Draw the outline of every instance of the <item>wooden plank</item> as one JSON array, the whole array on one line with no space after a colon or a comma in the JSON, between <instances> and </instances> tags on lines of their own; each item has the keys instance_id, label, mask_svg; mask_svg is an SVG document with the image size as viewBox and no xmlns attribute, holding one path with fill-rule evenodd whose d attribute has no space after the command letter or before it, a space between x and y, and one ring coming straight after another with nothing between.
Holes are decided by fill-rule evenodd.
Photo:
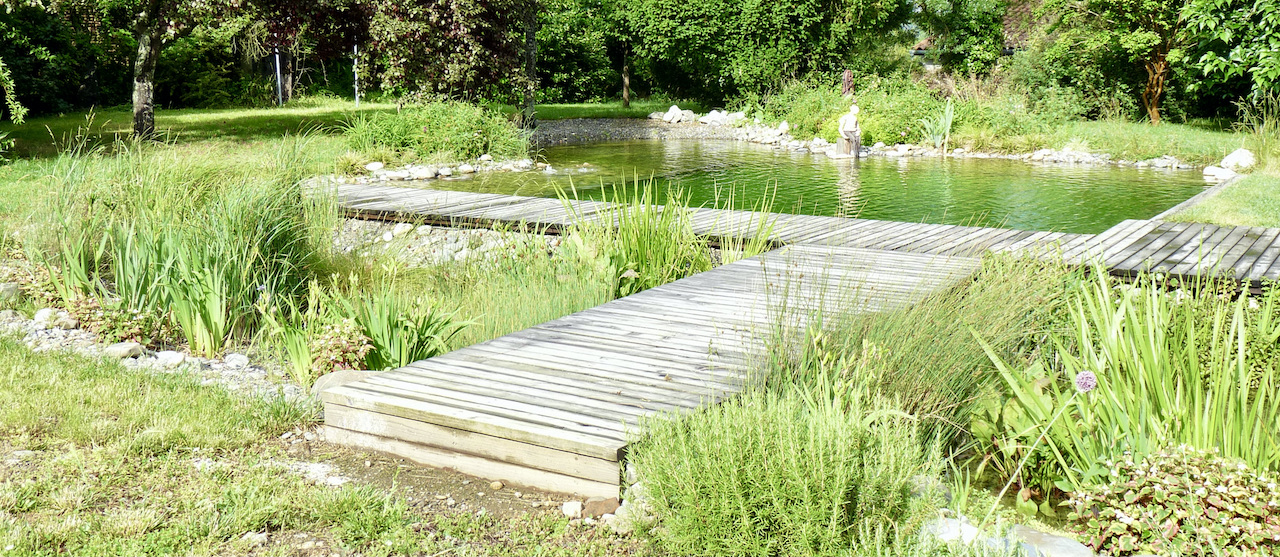
<instances>
[{"instance_id":1,"label":"wooden plank","mask_svg":"<svg viewBox=\"0 0 1280 557\"><path fill-rule=\"evenodd\" d=\"M1141 250L1136 251L1123 260L1111 265L1113 269L1128 272L1139 272L1150 268L1155 261L1159 261L1174 251L1184 242L1198 233L1200 226L1194 226L1190 223L1178 223L1164 230L1159 239L1150 243Z\"/></svg>"},{"instance_id":2,"label":"wooden plank","mask_svg":"<svg viewBox=\"0 0 1280 557\"><path fill-rule=\"evenodd\" d=\"M1252 276L1252 270L1255 264L1262 258L1265 253L1267 248L1275 243L1280 234L1280 228L1267 228L1256 242L1241 257L1234 266L1234 275L1239 278L1255 280L1261 276Z\"/></svg>"},{"instance_id":3,"label":"wooden plank","mask_svg":"<svg viewBox=\"0 0 1280 557\"><path fill-rule=\"evenodd\" d=\"M326 425L376 436L396 439L515 465L539 469L573 477L611 484L619 481L619 462L600 459L482 434L415 421L395 416L366 411L329 403L324 409Z\"/></svg>"},{"instance_id":4,"label":"wooden plank","mask_svg":"<svg viewBox=\"0 0 1280 557\"><path fill-rule=\"evenodd\" d=\"M1234 277L1236 264L1251 249L1254 244L1260 240L1266 232L1266 228L1256 227L1249 227L1245 234L1236 245L1227 250L1225 254L1219 262L1217 271L1226 276Z\"/></svg>"},{"instance_id":5,"label":"wooden plank","mask_svg":"<svg viewBox=\"0 0 1280 557\"><path fill-rule=\"evenodd\" d=\"M1265 278L1273 279L1277 277L1272 273L1275 269L1277 260L1280 260L1280 241L1274 241L1264 248L1262 253L1252 266L1247 276L1254 280Z\"/></svg>"},{"instance_id":6,"label":"wooden plank","mask_svg":"<svg viewBox=\"0 0 1280 557\"><path fill-rule=\"evenodd\" d=\"M357 447L398 456L429 466L444 468L487 479L497 479L515 485L521 485L547 491L571 494L580 497L619 497L620 489L617 484L609 484L479 457L451 450L437 448L390 438L377 436L326 425L321 429L325 439L330 442Z\"/></svg>"},{"instance_id":7,"label":"wooden plank","mask_svg":"<svg viewBox=\"0 0 1280 557\"><path fill-rule=\"evenodd\" d=\"M1153 245L1158 246L1149 251L1155 251L1162 243L1162 237L1166 242L1170 226L1159 225L1121 248L1115 249L1104 255L1103 265L1109 268L1114 267L1120 262L1124 261L1137 254L1145 251Z\"/></svg>"},{"instance_id":8,"label":"wooden plank","mask_svg":"<svg viewBox=\"0 0 1280 557\"><path fill-rule=\"evenodd\" d=\"M324 390L319 394L323 403L341 405L494 436L594 457L615 460L624 443L612 432L606 437L576 428L568 429L527 422L468 409L459 409L422 400L412 397L392 396L372 390L355 388L360 382Z\"/></svg>"},{"instance_id":9,"label":"wooden plank","mask_svg":"<svg viewBox=\"0 0 1280 557\"><path fill-rule=\"evenodd\" d=\"M1178 276L1207 275L1214 261L1209 260L1213 253L1214 248L1234 231L1229 227L1213 227L1212 233L1206 238L1193 247L1191 251L1185 252L1185 256L1174 265L1170 265L1168 273Z\"/></svg>"}]
</instances>

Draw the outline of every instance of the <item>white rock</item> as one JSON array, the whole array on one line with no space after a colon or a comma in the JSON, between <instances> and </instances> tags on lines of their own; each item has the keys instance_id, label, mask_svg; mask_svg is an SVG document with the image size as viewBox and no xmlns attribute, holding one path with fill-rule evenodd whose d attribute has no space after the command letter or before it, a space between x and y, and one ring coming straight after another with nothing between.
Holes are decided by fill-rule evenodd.
<instances>
[{"instance_id":1,"label":"white rock","mask_svg":"<svg viewBox=\"0 0 1280 557\"><path fill-rule=\"evenodd\" d=\"M394 239L394 235L392 231L386 231L380 236L384 242L390 242Z\"/></svg>"},{"instance_id":2,"label":"white rock","mask_svg":"<svg viewBox=\"0 0 1280 557\"><path fill-rule=\"evenodd\" d=\"M1208 166L1202 171L1205 177L1220 181L1224 181L1236 176L1236 172L1230 169L1217 166Z\"/></svg>"},{"instance_id":3,"label":"white rock","mask_svg":"<svg viewBox=\"0 0 1280 557\"><path fill-rule=\"evenodd\" d=\"M904 155L911 153L912 148L909 144L899 144L895 146L895 149L899 154Z\"/></svg>"},{"instance_id":4,"label":"white rock","mask_svg":"<svg viewBox=\"0 0 1280 557\"><path fill-rule=\"evenodd\" d=\"M876 142L872 147L872 149L880 150L885 148L886 144L882 142Z\"/></svg>"},{"instance_id":5,"label":"white rock","mask_svg":"<svg viewBox=\"0 0 1280 557\"><path fill-rule=\"evenodd\" d=\"M120 342L108 346L103 349L103 354L108 357L120 360L140 356L143 354L143 348L139 343L133 342Z\"/></svg>"},{"instance_id":6,"label":"white rock","mask_svg":"<svg viewBox=\"0 0 1280 557\"><path fill-rule=\"evenodd\" d=\"M415 229L414 225L407 223L398 223L391 230L393 237L397 237L402 236Z\"/></svg>"},{"instance_id":7,"label":"white rock","mask_svg":"<svg viewBox=\"0 0 1280 557\"><path fill-rule=\"evenodd\" d=\"M250 364L250 360L246 355L237 353L230 353L225 356L224 361L228 366L235 368L241 368L246 367Z\"/></svg>"},{"instance_id":8,"label":"white rock","mask_svg":"<svg viewBox=\"0 0 1280 557\"><path fill-rule=\"evenodd\" d=\"M580 501L571 501L563 504L561 508L564 515L571 519L577 519L582 517L583 509L583 503Z\"/></svg>"},{"instance_id":9,"label":"white rock","mask_svg":"<svg viewBox=\"0 0 1280 557\"><path fill-rule=\"evenodd\" d=\"M726 124L733 125L746 120L746 116L744 112L739 111L739 112L730 113L726 115Z\"/></svg>"},{"instance_id":10,"label":"white rock","mask_svg":"<svg viewBox=\"0 0 1280 557\"><path fill-rule=\"evenodd\" d=\"M457 167L457 172L461 174L469 174L477 172L472 165L464 163Z\"/></svg>"},{"instance_id":11,"label":"white rock","mask_svg":"<svg viewBox=\"0 0 1280 557\"><path fill-rule=\"evenodd\" d=\"M486 162L490 162L494 160L492 156L491 155L486 153L487 154L482 154L478 159L479 161Z\"/></svg>"},{"instance_id":12,"label":"white rock","mask_svg":"<svg viewBox=\"0 0 1280 557\"><path fill-rule=\"evenodd\" d=\"M161 351L156 353L156 364L163 368L176 368L185 362L186 356L182 352L174 351Z\"/></svg>"},{"instance_id":13,"label":"white rock","mask_svg":"<svg viewBox=\"0 0 1280 557\"><path fill-rule=\"evenodd\" d=\"M1256 165L1256 157L1252 152L1243 148L1234 151L1222 159L1218 166L1230 170L1239 171L1248 169Z\"/></svg>"},{"instance_id":14,"label":"white rock","mask_svg":"<svg viewBox=\"0 0 1280 557\"><path fill-rule=\"evenodd\" d=\"M21 297L22 293L21 286L17 283L10 282L6 283L0 283L0 302L17 302Z\"/></svg>"},{"instance_id":15,"label":"white rock","mask_svg":"<svg viewBox=\"0 0 1280 557\"><path fill-rule=\"evenodd\" d=\"M53 322L57 316L57 310L54 308L43 308L36 311L33 317L33 320L36 324L47 328L52 326Z\"/></svg>"},{"instance_id":16,"label":"white rock","mask_svg":"<svg viewBox=\"0 0 1280 557\"><path fill-rule=\"evenodd\" d=\"M647 119L656 120L662 120L665 114L665 113L660 111L656 111L649 114Z\"/></svg>"},{"instance_id":17,"label":"white rock","mask_svg":"<svg viewBox=\"0 0 1280 557\"><path fill-rule=\"evenodd\" d=\"M367 164L363 167L368 171L372 172L376 171L381 170L386 166L381 162L375 161Z\"/></svg>"},{"instance_id":18,"label":"white rock","mask_svg":"<svg viewBox=\"0 0 1280 557\"><path fill-rule=\"evenodd\" d=\"M242 541L246 541L251 545L256 546L265 544L269 541L268 534L259 532L246 532L241 538Z\"/></svg>"},{"instance_id":19,"label":"white rock","mask_svg":"<svg viewBox=\"0 0 1280 557\"><path fill-rule=\"evenodd\" d=\"M664 122L671 123L677 123L681 115L681 109L676 105L671 105L662 118Z\"/></svg>"},{"instance_id":20,"label":"white rock","mask_svg":"<svg viewBox=\"0 0 1280 557\"><path fill-rule=\"evenodd\" d=\"M388 180L406 180L410 178L410 172L405 170L398 170L396 171L390 171L385 174Z\"/></svg>"},{"instance_id":21,"label":"white rock","mask_svg":"<svg viewBox=\"0 0 1280 557\"><path fill-rule=\"evenodd\" d=\"M966 148L958 147L952 150L953 155L954 154L962 154L966 152Z\"/></svg>"},{"instance_id":22,"label":"white rock","mask_svg":"<svg viewBox=\"0 0 1280 557\"><path fill-rule=\"evenodd\" d=\"M790 126L788 122L784 120L779 124L778 129L779 133L782 134L788 133L790 130Z\"/></svg>"},{"instance_id":23,"label":"white rock","mask_svg":"<svg viewBox=\"0 0 1280 557\"><path fill-rule=\"evenodd\" d=\"M454 172L453 168L447 167L440 167L437 171L440 176L452 176Z\"/></svg>"},{"instance_id":24,"label":"white rock","mask_svg":"<svg viewBox=\"0 0 1280 557\"><path fill-rule=\"evenodd\" d=\"M944 542L962 541L967 544L973 542L977 537L979 533L978 529L970 523L967 518L938 518L923 524L922 534L934 537Z\"/></svg>"},{"instance_id":25,"label":"white rock","mask_svg":"<svg viewBox=\"0 0 1280 557\"><path fill-rule=\"evenodd\" d=\"M546 166L543 171L546 174L555 174L556 170L550 165L546 165Z\"/></svg>"}]
</instances>

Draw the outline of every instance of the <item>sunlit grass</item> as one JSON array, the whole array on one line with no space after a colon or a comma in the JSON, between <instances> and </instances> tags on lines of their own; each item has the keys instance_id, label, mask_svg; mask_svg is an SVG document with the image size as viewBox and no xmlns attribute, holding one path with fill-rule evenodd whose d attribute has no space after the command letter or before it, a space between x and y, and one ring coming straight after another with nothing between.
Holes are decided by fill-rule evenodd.
<instances>
[{"instance_id":1,"label":"sunlit grass","mask_svg":"<svg viewBox=\"0 0 1280 557\"><path fill-rule=\"evenodd\" d=\"M1225 226L1280 227L1280 173L1261 172L1246 177L1191 207L1185 210L1170 216L1165 220L1187 222L1202 222Z\"/></svg>"}]
</instances>

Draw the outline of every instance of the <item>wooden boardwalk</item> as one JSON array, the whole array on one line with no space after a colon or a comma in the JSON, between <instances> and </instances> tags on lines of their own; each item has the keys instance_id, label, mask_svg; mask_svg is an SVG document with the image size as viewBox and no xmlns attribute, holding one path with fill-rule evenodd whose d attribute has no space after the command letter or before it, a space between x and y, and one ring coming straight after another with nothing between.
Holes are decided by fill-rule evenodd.
<instances>
[{"instance_id":1,"label":"wooden boardwalk","mask_svg":"<svg viewBox=\"0 0 1280 557\"><path fill-rule=\"evenodd\" d=\"M877 311L901 307L939 289L950 287L977 270L979 259L824 246L791 246L601 305L541 325L322 392L328 440L397 454L423 463L560 492L609 497L618 496L620 457L642 418L658 413L687 412L740 391L752 358L763 351L778 320L800 322L814 310Z\"/></svg>"},{"instance_id":2,"label":"wooden boardwalk","mask_svg":"<svg viewBox=\"0 0 1280 557\"><path fill-rule=\"evenodd\" d=\"M766 229L780 249L477 345L322 392L328 439L396 454L427 464L554 491L594 496L617 496L620 459L644 418L659 413L687 412L740 391L753 356L763 351L776 324L804 319L811 308L877 311L900 307L959 282L976 270L984 252L1009 252L1079 264L1100 264L1123 276L1149 270L1185 277L1213 275L1257 285L1280 276L1280 229L1218 227L1200 224L1131 220L1094 235L691 208L694 232L715 239L748 239ZM470 193L385 186L343 185L335 187L339 206L359 216L459 226L518 225L557 231L579 219L605 214L609 203Z\"/></svg>"}]
</instances>

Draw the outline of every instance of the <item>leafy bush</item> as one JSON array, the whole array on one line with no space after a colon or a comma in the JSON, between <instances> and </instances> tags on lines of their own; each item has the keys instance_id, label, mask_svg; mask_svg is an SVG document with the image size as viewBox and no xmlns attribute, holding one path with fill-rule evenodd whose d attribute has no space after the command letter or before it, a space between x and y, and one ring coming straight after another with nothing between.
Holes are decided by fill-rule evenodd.
<instances>
[{"instance_id":1,"label":"leafy bush","mask_svg":"<svg viewBox=\"0 0 1280 557\"><path fill-rule=\"evenodd\" d=\"M1266 472L1259 473L1242 463L1183 445L1151 453L1141 458L1128 455L1102 463L1109 469L1106 483L1076 491L1067 503L1071 509L1068 516L1094 549L1112 555L1150 554L1173 555L1280 555L1280 493L1274 476Z\"/></svg>"},{"instance_id":2,"label":"leafy bush","mask_svg":"<svg viewBox=\"0 0 1280 557\"><path fill-rule=\"evenodd\" d=\"M1008 400L1025 419L1008 423L1001 439L1026 447L1055 414L1065 409L1066 413L1048 432L1041 457L1036 459L1044 469L1032 472L1031 477L1052 478L1059 489L1072 492L1104 478L1108 471L1095 464L1128 450L1140 458L1170 444L1188 444L1198 448L1219 450L1225 457L1239 459L1258 470L1280 469L1280 398L1273 395L1280 381L1275 344L1280 340L1280 290L1269 288L1262 300L1227 295L1207 287L1176 291L1164 280L1146 275L1132 287L1118 285L1103 272L1098 271L1070 301L1065 330L1053 340L1054 350L1024 369L1015 369L991 354L1003 377ZM1074 398L1068 379L1087 369L1098 375L1098 388L1087 396Z\"/></svg>"},{"instance_id":3,"label":"leafy bush","mask_svg":"<svg viewBox=\"0 0 1280 557\"><path fill-rule=\"evenodd\" d=\"M780 555L830 555L851 551L858 529L893 524L908 529L918 507L911 497L912 477L938 474L936 454L921 448L913 419L899 411L892 403L866 392L838 401L794 388L778 392L757 389L683 419L661 420L650 424L647 438L633 446L632 460L644 474L644 487L654 505L658 536L673 554Z\"/></svg>"},{"instance_id":4,"label":"leafy bush","mask_svg":"<svg viewBox=\"0 0 1280 557\"><path fill-rule=\"evenodd\" d=\"M790 127L790 134L801 139L808 139L820 135L827 121L834 121L849 109L851 101L840 94L840 84L825 80L810 80L808 81L793 81L783 86L778 92L768 95L747 94L737 103L739 109L773 123L787 121Z\"/></svg>"},{"instance_id":5,"label":"leafy bush","mask_svg":"<svg viewBox=\"0 0 1280 557\"><path fill-rule=\"evenodd\" d=\"M358 116L345 124L344 132L352 149L367 153L389 150L419 158L447 161L470 159L486 153L496 157L516 158L527 155L528 143L527 135L501 115L478 106L460 102L444 101L411 106L394 113L377 113Z\"/></svg>"}]
</instances>

